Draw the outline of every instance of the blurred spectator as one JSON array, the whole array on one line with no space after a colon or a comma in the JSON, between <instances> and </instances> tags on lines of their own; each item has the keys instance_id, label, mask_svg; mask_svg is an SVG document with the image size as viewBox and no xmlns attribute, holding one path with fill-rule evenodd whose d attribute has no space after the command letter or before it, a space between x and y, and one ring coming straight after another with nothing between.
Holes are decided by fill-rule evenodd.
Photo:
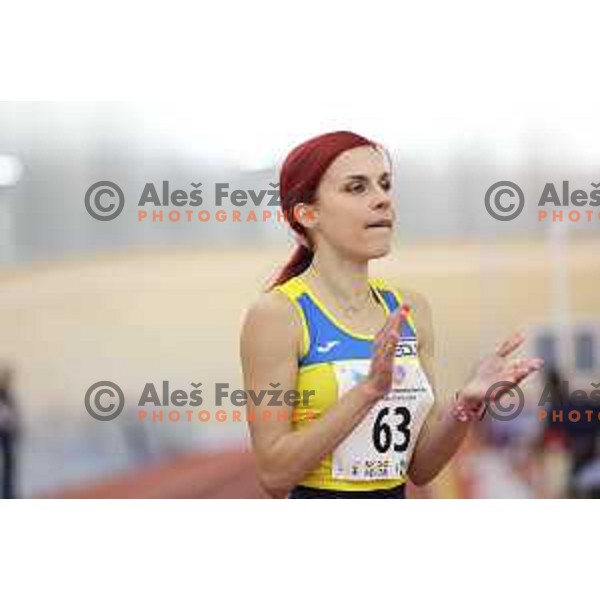
<instances>
[{"instance_id":1,"label":"blurred spectator","mask_svg":"<svg viewBox=\"0 0 600 600\"><path fill-rule=\"evenodd\" d=\"M600 498L600 479L599 426L598 411L600 407L590 400L575 400L566 395L566 383L557 368L551 368L547 373L544 397L551 398L550 404L545 406L548 416L545 420L543 444L545 449L558 444L564 446L570 458L570 468L566 485L568 495L572 497L589 497Z\"/></svg>"},{"instance_id":2,"label":"blurred spectator","mask_svg":"<svg viewBox=\"0 0 600 600\"><path fill-rule=\"evenodd\" d=\"M18 434L18 418L13 396L12 391L12 382L13 374L10 367L0 367L0 450L2 457L2 498L6 499L15 497L15 476L16 446Z\"/></svg>"}]
</instances>

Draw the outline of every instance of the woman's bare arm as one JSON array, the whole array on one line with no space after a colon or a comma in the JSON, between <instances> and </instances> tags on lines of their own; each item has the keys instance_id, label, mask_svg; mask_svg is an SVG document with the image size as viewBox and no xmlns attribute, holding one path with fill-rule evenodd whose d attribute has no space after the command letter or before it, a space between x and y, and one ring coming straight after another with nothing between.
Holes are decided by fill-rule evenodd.
<instances>
[{"instance_id":1,"label":"woman's bare arm","mask_svg":"<svg viewBox=\"0 0 600 600\"><path fill-rule=\"evenodd\" d=\"M455 419L450 412L449 402L442 403L438 400L434 404L431 411L424 423L418 438L409 469L409 476L412 482L418 485L424 485L428 483L441 471L458 449L464 440L469 429L469 423L461 422ZM418 353L420 362L429 381L435 398L437 398L434 370L434 355L435 343L433 326L430 307L425 297L412 291L409 301L413 309L413 315L418 334Z\"/></svg>"}]
</instances>

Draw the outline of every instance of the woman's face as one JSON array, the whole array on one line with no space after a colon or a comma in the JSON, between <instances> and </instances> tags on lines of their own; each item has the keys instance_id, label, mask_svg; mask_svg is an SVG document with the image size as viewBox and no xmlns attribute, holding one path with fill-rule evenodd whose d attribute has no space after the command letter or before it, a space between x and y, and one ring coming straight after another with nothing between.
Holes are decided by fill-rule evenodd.
<instances>
[{"instance_id":1,"label":"woman's face","mask_svg":"<svg viewBox=\"0 0 600 600\"><path fill-rule=\"evenodd\" d=\"M391 175L389 166L382 152L369 146L363 146L341 153L324 173L317 190L317 201L311 207L311 219L306 225L314 241L316 249L328 244L343 255L356 260L368 260L386 255L390 249L395 214L391 190Z\"/></svg>"}]
</instances>

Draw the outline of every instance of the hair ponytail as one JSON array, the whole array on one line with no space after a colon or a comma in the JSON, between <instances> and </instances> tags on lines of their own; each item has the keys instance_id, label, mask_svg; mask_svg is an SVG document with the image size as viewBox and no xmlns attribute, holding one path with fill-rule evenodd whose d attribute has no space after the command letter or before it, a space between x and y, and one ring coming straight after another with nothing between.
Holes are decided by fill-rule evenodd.
<instances>
[{"instance_id":1,"label":"hair ponytail","mask_svg":"<svg viewBox=\"0 0 600 600\"><path fill-rule=\"evenodd\" d=\"M287 281L303 273L311 265L314 255L312 249L302 244L298 244L285 264L277 274L272 283L268 284L268 290Z\"/></svg>"}]
</instances>

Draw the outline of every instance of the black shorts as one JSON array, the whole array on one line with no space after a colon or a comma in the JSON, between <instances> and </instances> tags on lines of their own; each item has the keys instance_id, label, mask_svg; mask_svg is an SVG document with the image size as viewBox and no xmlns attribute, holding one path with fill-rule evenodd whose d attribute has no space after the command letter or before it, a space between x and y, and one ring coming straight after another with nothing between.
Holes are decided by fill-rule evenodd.
<instances>
[{"instance_id":1,"label":"black shorts","mask_svg":"<svg viewBox=\"0 0 600 600\"><path fill-rule=\"evenodd\" d=\"M342 498L357 499L355 498L392 499L405 499L405 483L392 488L376 490L362 491L342 491L321 489L298 485L292 489L288 497L290 499L318 499L322 498L327 499Z\"/></svg>"}]
</instances>

